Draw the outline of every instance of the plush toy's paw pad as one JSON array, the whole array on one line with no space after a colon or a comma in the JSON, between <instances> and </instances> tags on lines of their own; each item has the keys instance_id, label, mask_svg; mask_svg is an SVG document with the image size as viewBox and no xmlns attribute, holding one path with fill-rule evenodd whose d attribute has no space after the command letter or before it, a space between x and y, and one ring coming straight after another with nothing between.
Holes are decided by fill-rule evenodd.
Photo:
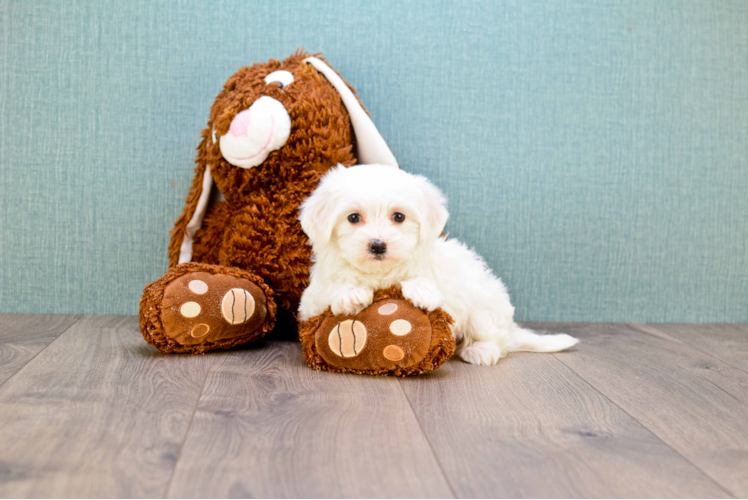
<instances>
[{"instance_id":1,"label":"plush toy's paw pad","mask_svg":"<svg viewBox=\"0 0 748 500\"><path fill-rule=\"evenodd\" d=\"M334 315L329 312L303 325L301 334L307 360L314 367L333 371L350 372L382 375L386 374L405 375L424 373L436 368L454 352L454 343L449 325L450 319L442 310L428 315L398 294L391 293L375 296L372 304L356 315Z\"/></svg>"},{"instance_id":2,"label":"plush toy's paw pad","mask_svg":"<svg viewBox=\"0 0 748 500\"><path fill-rule=\"evenodd\" d=\"M424 358L429 349L431 341L431 324L426 314L404 300L387 300L373 304L360 313L352 317L345 315L328 318L317 333L317 342L320 354L329 364L346 368L367 370L376 369L388 369L393 370L398 367L415 365Z\"/></svg>"},{"instance_id":3,"label":"plush toy's paw pad","mask_svg":"<svg viewBox=\"0 0 748 500\"><path fill-rule=\"evenodd\" d=\"M265 296L260 288L249 280L233 276L203 272L192 272L177 278L166 287L161 307L162 312L161 316L166 336L183 345L192 345L205 342L214 342L247 335L263 323L267 315Z\"/></svg>"}]
</instances>

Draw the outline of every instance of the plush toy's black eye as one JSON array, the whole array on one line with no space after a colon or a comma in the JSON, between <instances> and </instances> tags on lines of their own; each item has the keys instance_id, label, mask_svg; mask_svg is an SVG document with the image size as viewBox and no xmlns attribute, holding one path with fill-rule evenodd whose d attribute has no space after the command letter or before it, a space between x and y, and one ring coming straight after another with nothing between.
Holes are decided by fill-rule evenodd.
<instances>
[{"instance_id":1,"label":"plush toy's black eye","mask_svg":"<svg viewBox=\"0 0 748 500\"><path fill-rule=\"evenodd\" d=\"M401 213L397 212L395 214L394 212L392 219L397 223L402 223L405 219L405 215Z\"/></svg>"},{"instance_id":2,"label":"plush toy's black eye","mask_svg":"<svg viewBox=\"0 0 748 500\"><path fill-rule=\"evenodd\" d=\"M355 224L361 221L361 217L360 214L356 213L355 213L348 215L348 221L352 223L353 224Z\"/></svg>"},{"instance_id":3,"label":"plush toy's black eye","mask_svg":"<svg viewBox=\"0 0 748 500\"><path fill-rule=\"evenodd\" d=\"M280 85L277 87L281 89L285 86L291 84L294 80L293 74L286 70L279 70L273 72L266 76L264 80L266 84L270 84L276 82Z\"/></svg>"}]
</instances>

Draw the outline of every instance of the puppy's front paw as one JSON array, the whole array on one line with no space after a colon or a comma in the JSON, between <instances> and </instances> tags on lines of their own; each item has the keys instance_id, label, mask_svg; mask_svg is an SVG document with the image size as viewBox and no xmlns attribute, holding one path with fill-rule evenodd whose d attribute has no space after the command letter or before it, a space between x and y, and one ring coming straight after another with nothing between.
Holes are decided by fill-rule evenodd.
<instances>
[{"instance_id":1,"label":"puppy's front paw","mask_svg":"<svg viewBox=\"0 0 748 500\"><path fill-rule=\"evenodd\" d=\"M372 303L373 299L373 291L351 285L340 288L334 293L331 308L333 315L355 315Z\"/></svg>"},{"instance_id":2,"label":"puppy's front paw","mask_svg":"<svg viewBox=\"0 0 748 500\"><path fill-rule=\"evenodd\" d=\"M461 350L458 354L464 361L472 364L488 366L497 364L501 357L501 350L497 344L488 342L477 342Z\"/></svg>"},{"instance_id":3,"label":"puppy's front paw","mask_svg":"<svg viewBox=\"0 0 748 500\"><path fill-rule=\"evenodd\" d=\"M423 278L415 278L401 283L403 296L411 301L417 307L424 309L428 311L432 311L442 306L444 301L444 297L435 284L428 280Z\"/></svg>"}]
</instances>

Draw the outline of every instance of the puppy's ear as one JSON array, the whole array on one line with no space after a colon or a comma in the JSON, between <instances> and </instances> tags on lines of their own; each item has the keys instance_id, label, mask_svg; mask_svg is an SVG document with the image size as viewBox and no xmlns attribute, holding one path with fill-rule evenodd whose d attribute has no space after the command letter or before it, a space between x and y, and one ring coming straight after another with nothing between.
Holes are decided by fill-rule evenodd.
<instances>
[{"instance_id":1,"label":"puppy's ear","mask_svg":"<svg viewBox=\"0 0 748 500\"><path fill-rule=\"evenodd\" d=\"M420 238L422 242L430 243L436 241L442 232L445 226L449 216L447 208L447 200L441 191L424 177L420 177L422 195L421 204L422 215L420 222Z\"/></svg>"},{"instance_id":2,"label":"puppy's ear","mask_svg":"<svg viewBox=\"0 0 748 500\"><path fill-rule=\"evenodd\" d=\"M323 178L315 191L301 204L299 218L302 228L310 240L313 246L321 246L329 243L334 229L339 202L330 187L334 180L335 174L342 169L347 168L339 163L336 168L331 169Z\"/></svg>"}]
</instances>

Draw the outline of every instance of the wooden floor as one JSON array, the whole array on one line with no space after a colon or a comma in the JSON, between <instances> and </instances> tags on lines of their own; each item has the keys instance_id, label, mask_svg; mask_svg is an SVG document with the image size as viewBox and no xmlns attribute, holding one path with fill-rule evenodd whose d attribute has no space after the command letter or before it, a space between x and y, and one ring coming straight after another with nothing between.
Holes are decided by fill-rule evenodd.
<instances>
[{"instance_id":1,"label":"wooden floor","mask_svg":"<svg viewBox=\"0 0 748 500\"><path fill-rule=\"evenodd\" d=\"M0 314L0 497L748 497L748 325L528 324L538 330L567 332L583 340L574 351L555 354L513 354L495 367L475 367L454 359L431 375L406 380L314 372L303 363L298 342L269 341L252 347L200 356L162 354L143 343L135 317L69 316Z\"/></svg>"}]
</instances>

